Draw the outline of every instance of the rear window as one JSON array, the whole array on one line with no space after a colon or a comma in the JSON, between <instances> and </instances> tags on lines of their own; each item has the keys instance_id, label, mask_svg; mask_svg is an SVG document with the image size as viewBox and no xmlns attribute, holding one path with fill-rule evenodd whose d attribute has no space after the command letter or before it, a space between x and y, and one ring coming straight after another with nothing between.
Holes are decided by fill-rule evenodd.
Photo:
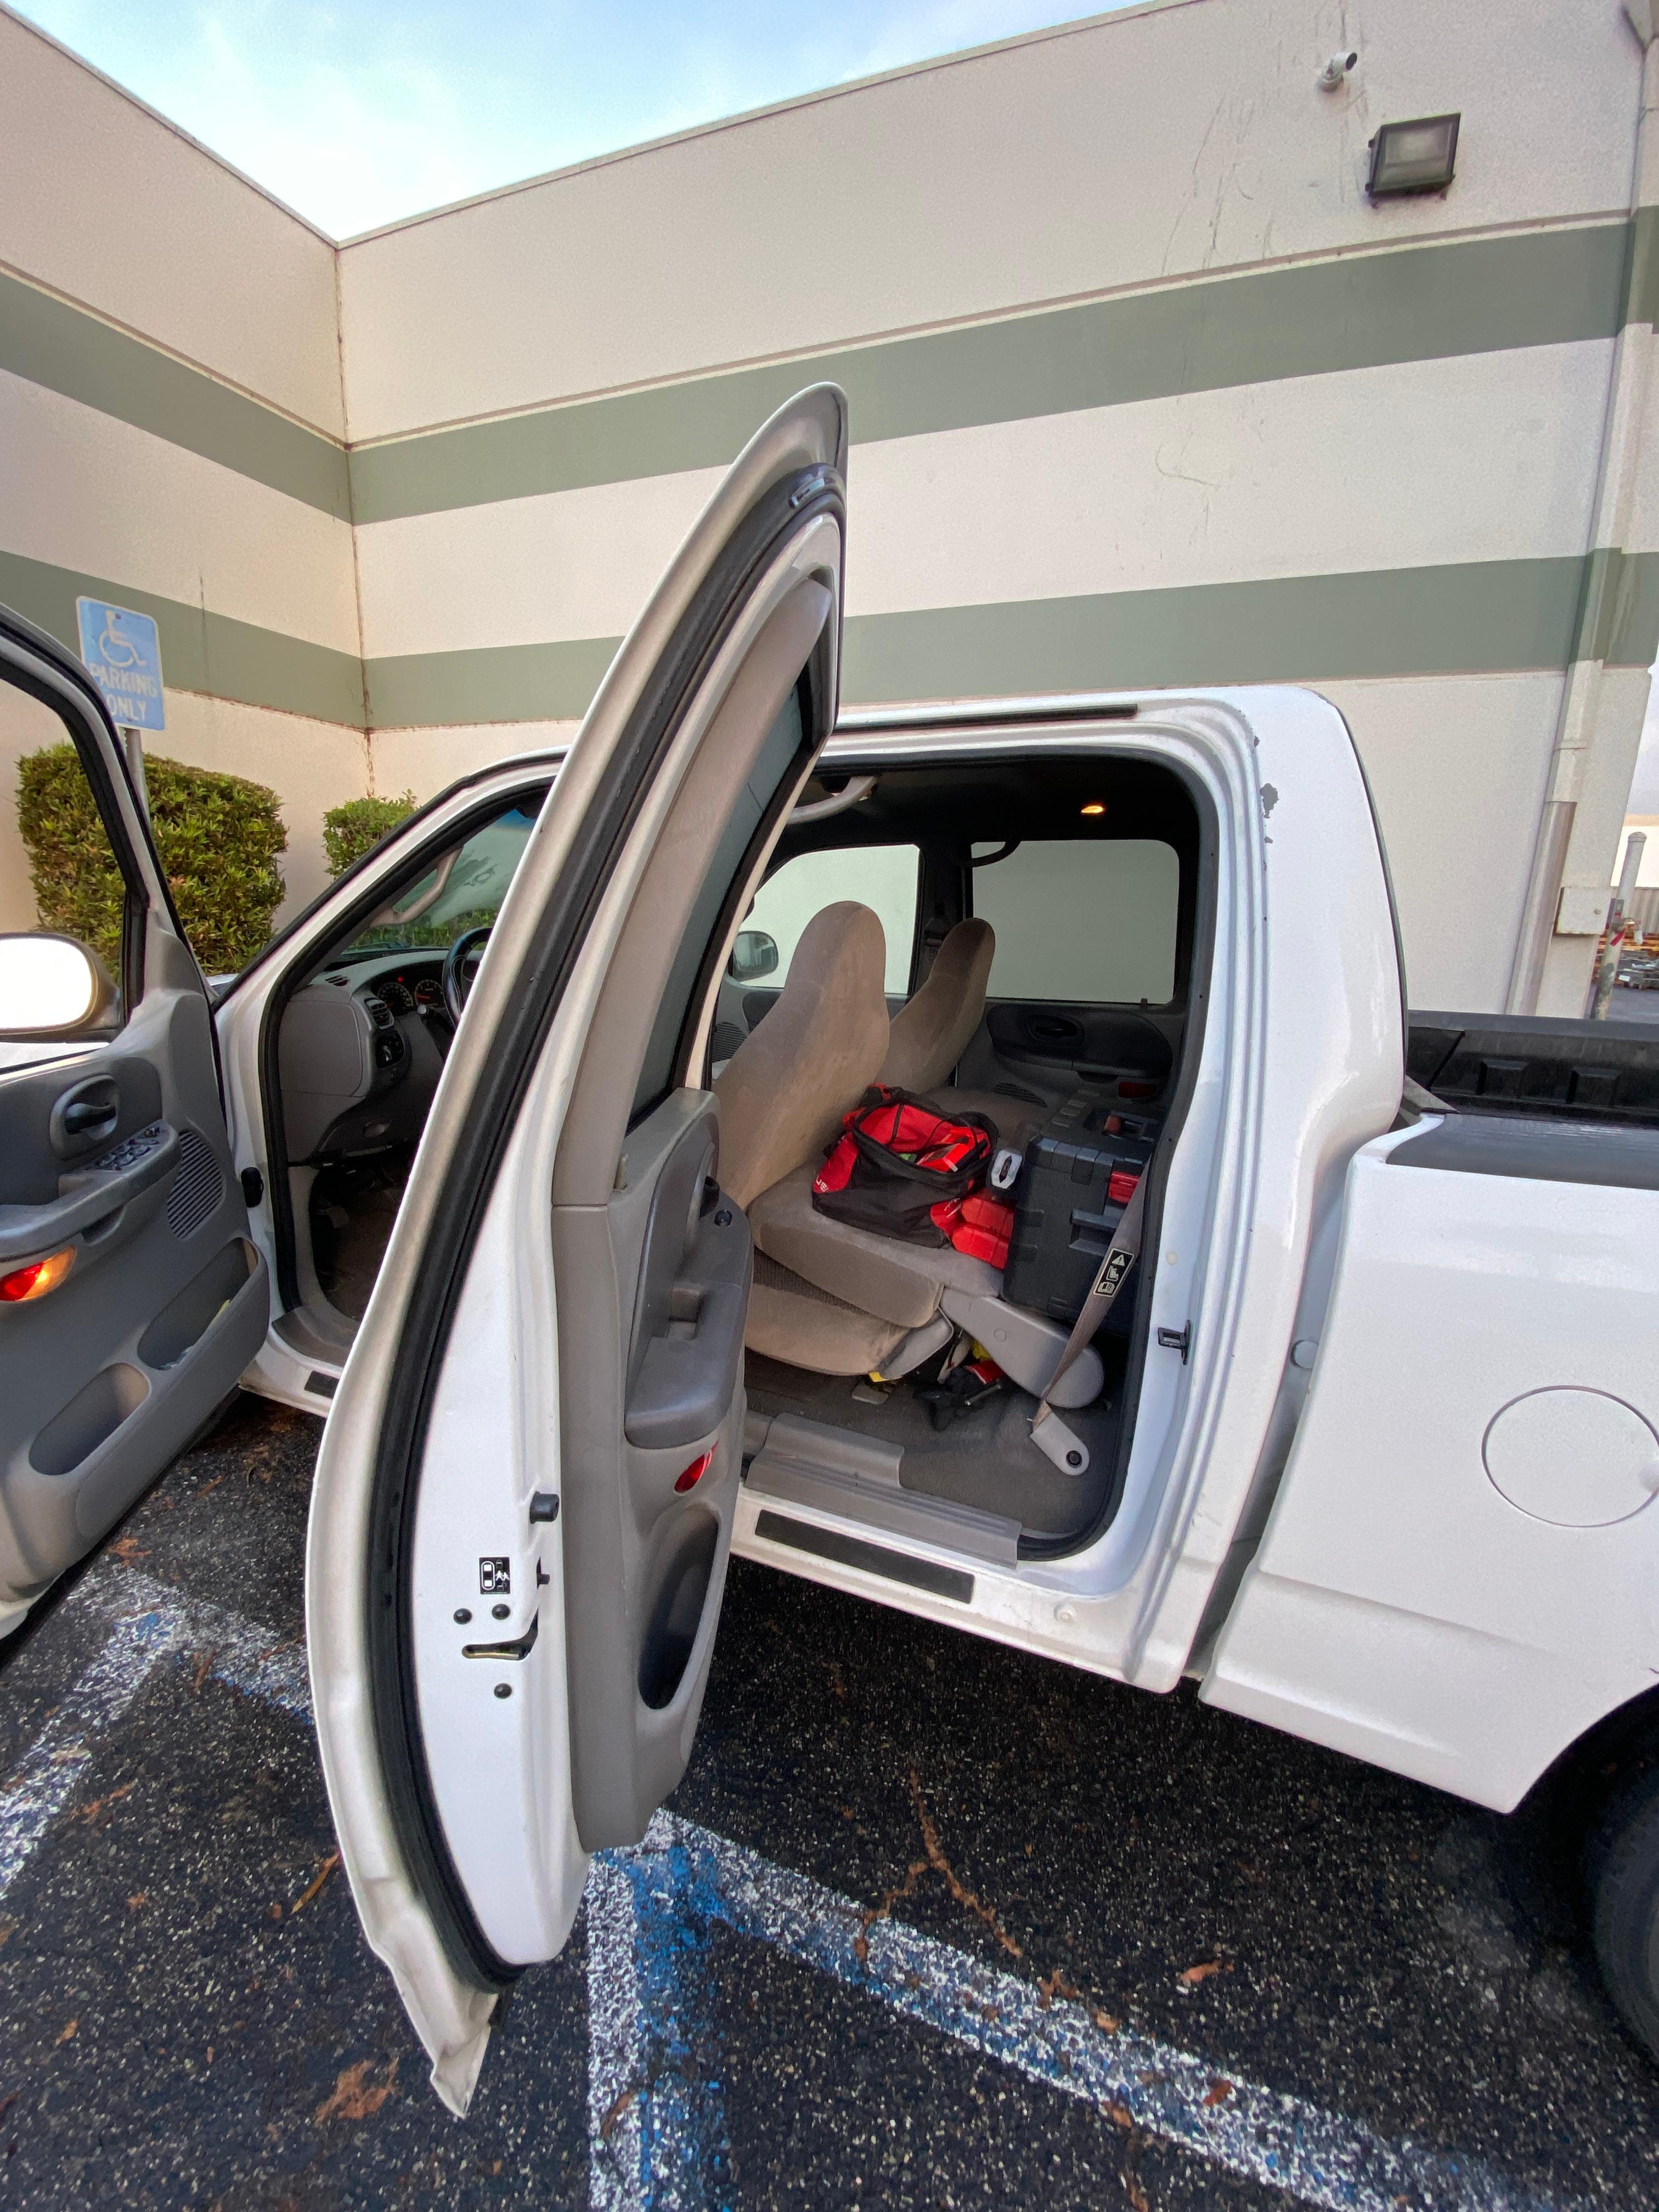
<instances>
[{"instance_id":1,"label":"rear window","mask_svg":"<svg viewBox=\"0 0 1659 2212\"><path fill-rule=\"evenodd\" d=\"M1006 859L973 870L973 913L992 924L997 940L988 992L993 999L1054 1000L1077 1003L1168 1003L1175 992L1179 864L1173 847L1155 840L1027 840Z\"/></svg>"}]
</instances>

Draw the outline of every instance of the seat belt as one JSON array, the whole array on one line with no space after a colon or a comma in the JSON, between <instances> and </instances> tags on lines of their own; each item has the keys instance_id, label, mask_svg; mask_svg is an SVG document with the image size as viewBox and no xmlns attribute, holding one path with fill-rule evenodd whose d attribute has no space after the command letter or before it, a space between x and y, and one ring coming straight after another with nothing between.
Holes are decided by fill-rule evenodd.
<instances>
[{"instance_id":1,"label":"seat belt","mask_svg":"<svg viewBox=\"0 0 1659 2212\"><path fill-rule=\"evenodd\" d=\"M1054 1413L1049 1402L1050 1394L1092 1340L1113 1305L1141 1247L1148 1170L1140 1176L1030 1423L1033 1440L1065 1472L1079 1475L1088 1469L1087 1449Z\"/></svg>"}]
</instances>

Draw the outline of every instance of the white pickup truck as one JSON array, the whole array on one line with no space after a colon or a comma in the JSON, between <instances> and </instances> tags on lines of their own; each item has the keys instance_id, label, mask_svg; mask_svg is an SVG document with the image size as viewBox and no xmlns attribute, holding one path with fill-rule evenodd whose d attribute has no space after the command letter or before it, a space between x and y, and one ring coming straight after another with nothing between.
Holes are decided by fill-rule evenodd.
<instances>
[{"instance_id":1,"label":"white pickup truck","mask_svg":"<svg viewBox=\"0 0 1659 2212\"><path fill-rule=\"evenodd\" d=\"M209 1006L98 695L65 652L17 620L0 622L9 708L75 743L125 890L118 975L61 935L0 939L0 1592L15 1618L117 1518L238 1382L329 1416L317 1473L307 1575L310 1654L323 1764L353 1894L457 2111L465 2109L503 1992L569 1935L592 1850L637 1839L690 1759L731 1553L1161 1692L1175 1688L1499 1809L1580 1759L1601 1963L1631 2027L1659 2051L1659 1115L1650 1054L1612 1030L1427 1016L1410 1036L1385 860L1353 743L1330 705L1297 689L1022 700L836 719L847 422L839 393L818 387L781 410L737 462L623 645L569 751L507 761L457 783L348 872ZM825 1213L812 1188L845 1114L878 1082L994 1125L1006 1213L983 1240L896 1239ZM1054 1378L1085 1293L1133 1212L1140 1254L1094 1340Z\"/></svg>"}]
</instances>

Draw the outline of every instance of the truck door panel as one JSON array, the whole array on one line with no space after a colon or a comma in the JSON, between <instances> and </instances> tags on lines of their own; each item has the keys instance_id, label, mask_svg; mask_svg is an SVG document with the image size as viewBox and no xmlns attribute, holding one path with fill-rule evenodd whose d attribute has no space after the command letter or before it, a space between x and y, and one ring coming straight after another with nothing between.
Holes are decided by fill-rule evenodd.
<instances>
[{"instance_id":1,"label":"truck door panel","mask_svg":"<svg viewBox=\"0 0 1659 2212\"><path fill-rule=\"evenodd\" d=\"M232 1390L263 1340L270 1316L266 1267L248 1237L246 1209L233 1167L220 1096L210 1008L199 973L167 906L145 825L127 788L113 732L83 675L52 641L9 620L0 625L0 714L29 750L74 745L85 781L78 804L92 804L108 836L107 858L126 880L121 951L104 948L124 972L123 1020L76 1039L8 1042L0 1085L0 1276L55 1251L71 1254L67 1275L47 1296L0 1304L0 1626L15 1623L31 1600L92 1547ZM32 910L8 916L14 929L34 921Z\"/></svg>"},{"instance_id":2,"label":"truck door panel","mask_svg":"<svg viewBox=\"0 0 1659 2212\"><path fill-rule=\"evenodd\" d=\"M637 1839L690 1757L712 1651L738 1497L750 1250L746 1220L719 1189L719 1107L700 1077L738 905L832 724L838 651L845 403L822 386L790 403L746 449L618 653L525 852L451 1051L374 1294L332 1407L313 1489L307 1579L308 1634L323 1765L347 1873L371 1943L391 1966L447 2102L465 2111L504 1990L521 1968L554 1955L572 1928L590 1850Z\"/></svg>"}]
</instances>

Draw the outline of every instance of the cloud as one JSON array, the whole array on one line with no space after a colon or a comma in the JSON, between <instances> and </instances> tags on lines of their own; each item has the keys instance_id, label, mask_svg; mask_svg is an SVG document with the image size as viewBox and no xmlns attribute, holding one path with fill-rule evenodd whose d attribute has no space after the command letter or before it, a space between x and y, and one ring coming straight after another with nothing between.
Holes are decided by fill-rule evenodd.
<instances>
[{"instance_id":1,"label":"cloud","mask_svg":"<svg viewBox=\"0 0 1659 2212\"><path fill-rule=\"evenodd\" d=\"M177 57L170 112L267 188L339 235L366 228L472 191L477 163L471 129L451 83L433 66L393 50L375 59L342 53L336 18L323 9L283 10L289 36L280 42L270 35L270 9L259 5L214 9L199 15L197 35Z\"/></svg>"},{"instance_id":2,"label":"cloud","mask_svg":"<svg viewBox=\"0 0 1659 2212\"><path fill-rule=\"evenodd\" d=\"M355 0L338 9L312 0L24 0L33 18L337 238L605 152L1066 17L1065 0L842 0L834 12L803 0L497 0L485 11L473 0Z\"/></svg>"}]
</instances>

